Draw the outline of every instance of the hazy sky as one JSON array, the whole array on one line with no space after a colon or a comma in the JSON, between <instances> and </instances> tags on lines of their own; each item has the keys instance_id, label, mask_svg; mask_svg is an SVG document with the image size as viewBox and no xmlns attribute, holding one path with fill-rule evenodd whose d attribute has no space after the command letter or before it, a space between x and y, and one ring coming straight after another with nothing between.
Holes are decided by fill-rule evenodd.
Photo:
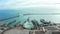
<instances>
[{"instance_id":1,"label":"hazy sky","mask_svg":"<svg viewBox=\"0 0 60 34\"><path fill-rule=\"evenodd\" d=\"M54 8L60 8L60 0L0 0L0 9L18 9L22 8L35 7L54 7L52 8L56 7Z\"/></svg>"}]
</instances>

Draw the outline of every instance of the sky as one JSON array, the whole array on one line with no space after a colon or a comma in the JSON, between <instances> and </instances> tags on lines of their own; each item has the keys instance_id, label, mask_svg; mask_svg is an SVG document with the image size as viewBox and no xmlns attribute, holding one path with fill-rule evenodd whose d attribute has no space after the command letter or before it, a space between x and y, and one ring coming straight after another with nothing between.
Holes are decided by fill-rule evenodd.
<instances>
[{"instance_id":1,"label":"sky","mask_svg":"<svg viewBox=\"0 0 60 34\"><path fill-rule=\"evenodd\" d=\"M54 9L54 7L59 9L60 7L60 1L59 3L60 0L0 0L0 9L18 9L22 8L35 7L53 7Z\"/></svg>"}]
</instances>

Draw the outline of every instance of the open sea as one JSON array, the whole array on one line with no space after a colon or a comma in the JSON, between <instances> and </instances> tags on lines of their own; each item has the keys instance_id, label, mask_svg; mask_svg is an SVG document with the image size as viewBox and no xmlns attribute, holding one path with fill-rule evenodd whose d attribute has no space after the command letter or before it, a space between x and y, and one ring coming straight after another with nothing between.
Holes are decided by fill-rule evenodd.
<instances>
[{"instance_id":1,"label":"open sea","mask_svg":"<svg viewBox=\"0 0 60 34\"><path fill-rule=\"evenodd\" d=\"M53 23L60 23L60 15L24 15L22 14L33 13L32 10L30 13L30 9L28 13L28 11L16 10L0 10L0 20L3 19L13 16L21 15L19 17L7 19L7 20L0 21L0 22L4 23L8 23L14 20L16 20L17 22L20 21L22 22L25 21L29 16L30 20L36 19L39 23L41 23L40 20L41 19L45 19L47 21L51 21ZM35 11L35 13L36 13L36 12Z\"/></svg>"}]
</instances>

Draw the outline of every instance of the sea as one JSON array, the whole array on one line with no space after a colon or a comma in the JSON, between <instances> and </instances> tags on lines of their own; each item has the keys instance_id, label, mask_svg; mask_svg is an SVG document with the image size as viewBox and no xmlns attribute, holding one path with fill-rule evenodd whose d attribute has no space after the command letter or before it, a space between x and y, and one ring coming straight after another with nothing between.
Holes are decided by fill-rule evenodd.
<instances>
[{"instance_id":1,"label":"sea","mask_svg":"<svg viewBox=\"0 0 60 34\"><path fill-rule=\"evenodd\" d=\"M10 22L14 20L16 20L18 23L19 21L23 22L28 19L27 18L31 19L29 20L34 20L34 19L38 21L40 25L40 22L41 24L40 19L43 19L47 21L47 22L50 21L53 23L60 23L60 15L23 15L23 14L36 13L40 13L36 11L35 12L31 11L32 10L27 11L23 9L24 10L0 10L0 20L1 20L3 21L0 21L0 22L5 23L5 24ZM12 18L9 17L11 17L16 16L19 15L19 17ZM7 19L5 18L10 18L11 19ZM5 19L7 20L3 20L1 19ZM46 11L45 13L47 13ZM42 13L43 13L43 12L42 11Z\"/></svg>"}]
</instances>

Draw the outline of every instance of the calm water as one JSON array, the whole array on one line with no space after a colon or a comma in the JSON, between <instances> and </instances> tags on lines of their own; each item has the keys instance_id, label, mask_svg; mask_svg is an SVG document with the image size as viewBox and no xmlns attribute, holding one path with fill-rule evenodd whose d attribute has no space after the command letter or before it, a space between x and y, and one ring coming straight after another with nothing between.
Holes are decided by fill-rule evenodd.
<instances>
[{"instance_id":1,"label":"calm water","mask_svg":"<svg viewBox=\"0 0 60 34\"><path fill-rule=\"evenodd\" d=\"M6 20L0 22L7 23L8 23L12 21L13 20L17 20L18 23L18 21L22 21L22 22L28 18L28 16L31 20L34 19L38 20L38 22L41 22L39 20L41 19L45 19L47 21L51 21L56 23L60 23L60 15L31 15L23 16L22 14L26 13L30 13L27 11L23 12L25 11L15 10L0 10L0 19L3 19L9 17L18 15L19 12L20 16L20 17L15 18L11 18L7 20ZM32 12L33 11L29 12L32 13Z\"/></svg>"}]
</instances>

